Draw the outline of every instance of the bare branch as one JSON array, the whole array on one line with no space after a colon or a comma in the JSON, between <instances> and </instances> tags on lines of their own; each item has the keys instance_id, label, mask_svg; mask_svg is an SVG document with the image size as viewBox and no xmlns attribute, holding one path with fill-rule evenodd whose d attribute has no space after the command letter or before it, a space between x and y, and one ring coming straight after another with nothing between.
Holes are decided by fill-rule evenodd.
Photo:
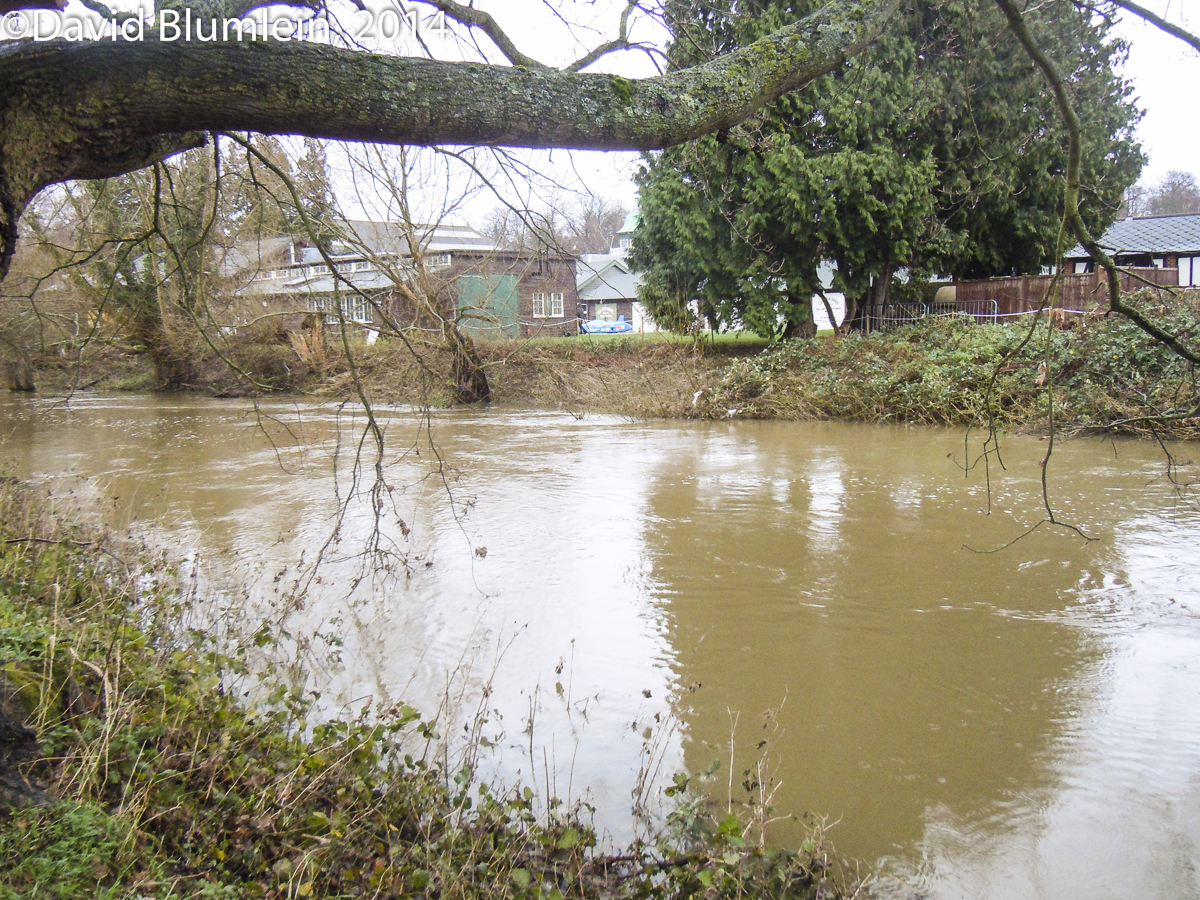
<instances>
[{"instance_id":1,"label":"bare branch","mask_svg":"<svg viewBox=\"0 0 1200 900\"><path fill-rule=\"evenodd\" d=\"M573 72L578 72L590 65L602 57L617 50L629 48L631 46L628 37L628 22L631 12L637 8L636 0L630 0L620 17L618 37L595 48L578 61L564 68L564 71Z\"/></svg>"},{"instance_id":2,"label":"bare branch","mask_svg":"<svg viewBox=\"0 0 1200 900\"><path fill-rule=\"evenodd\" d=\"M1200 37L1180 27L1173 24L1150 10L1131 0L1111 0L1115 5L1157 27L1167 33L1188 44L1200 53Z\"/></svg>"},{"instance_id":3,"label":"bare branch","mask_svg":"<svg viewBox=\"0 0 1200 900\"><path fill-rule=\"evenodd\" d=\"M448 17L461 24L476 28L483 32L513 65L530 69L547 69L544 64L520 52L512 41L489 13L458 3L453 0L418 0L440 10Z\"/></svg>"}]
</instances>

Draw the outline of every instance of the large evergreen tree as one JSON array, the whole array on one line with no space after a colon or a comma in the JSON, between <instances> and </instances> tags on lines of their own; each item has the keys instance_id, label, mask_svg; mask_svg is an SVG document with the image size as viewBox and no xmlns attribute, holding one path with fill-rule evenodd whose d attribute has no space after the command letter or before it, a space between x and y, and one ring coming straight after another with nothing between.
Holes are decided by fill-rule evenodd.
<instances>
[{"instance_id":1,"label":"large evergreen tree","mask_svg":"<svg viewBox=\"0 0 1200 900\"><path fill-rule=\"evenodd\" d=\"M643 219L633 259L646 273L643 299L661 321L684 321L683 306L695 298L712 325L743 324L767 335L812 333L811 298L821 290L817 267L824 259L836 264L835 287L846 294L851 308L884 300L896 269L904 267L917 276L939 272L967 277L1036 269L1053 259L1059 226L1067 141L1047 89L992 5L917 0L891 22L875 46L840 70L776 101L750 120L712 137L649 157L639 179ZM1139 115L1129 99L1129 88L1114 71L1124 47L1109 39L1107 24L1079 12L1071 3L1052 0L1030 15L1044 44L1068 73L1086 126L1084 214L1093 230L1107 226L1144 161L1131 135ZM672 4L672 65L685 67L746 44L814 5L808 2L679 0Z\"/></svg>"}]
</instances>

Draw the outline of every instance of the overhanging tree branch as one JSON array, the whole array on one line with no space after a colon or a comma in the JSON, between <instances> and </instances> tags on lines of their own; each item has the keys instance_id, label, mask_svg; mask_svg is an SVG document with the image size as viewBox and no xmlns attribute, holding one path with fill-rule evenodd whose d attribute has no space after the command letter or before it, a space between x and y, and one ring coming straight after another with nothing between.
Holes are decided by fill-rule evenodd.
<instances>
[{"instance_id":1,"label":"overhanging tree branch","mask_svg":"<svg viewBox=\"0 0 1200 900\"><path fill-rule=\"evenodd\" d=\"M647 79L377 55L310 43L271 41L166 41L150 31L141 42L15 40L0 44L0 277L6 272L15 246L17 221L29 201L44 186L69 179L107 177L140 168L172 151L195 145L198 131L250 131L358 141L415 144L486 144L529 147L646 150L673 145L735 124L777 97L832 70L873 41L900 0L836 0L829 6L740 50L696 67Z\"/></svg>"},{"instance_id":2,"label":"overhanging tree branch","mask_svg":"<svg viewBox=\"0 0 1200 900\"><path fill-rule=\"evenodd\" d=\"M206 44L151 39L129 44L117 42L14 41L0 46L0 82L8 87L0 101L1 138L11 146L17 127L39 128L59 157L55 179L88 176L113 155L88 152L102 140L108 149L173 132L231 130L299 134L324 138L427 145L449 143L541 147L642 150L666 147L736 123L777 97L837 67L871 41L897 0L845 0L749 46L696 67L638 81L613 76L384 56L307 43L234 41ZM73 126L79 131L70 152L55 147L51 128ZM114 116L104 129L87 116Z\"/></svg>"}]
</instances>

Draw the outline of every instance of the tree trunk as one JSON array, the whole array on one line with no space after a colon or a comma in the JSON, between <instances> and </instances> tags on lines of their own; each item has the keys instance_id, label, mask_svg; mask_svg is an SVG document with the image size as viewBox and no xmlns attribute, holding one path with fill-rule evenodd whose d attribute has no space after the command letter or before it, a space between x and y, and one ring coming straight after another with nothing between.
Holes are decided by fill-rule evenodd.
<instances>
[{"instance_id":1,"label":"tree trunk","mask_svg":"<svg viewBox=\"0 0 1200 900\"><path fill-rule=\"evenodd\" d=\"M793 309L798 307L802 310L796 318L789 318L784 324L784 336L790 338L800 338L809 339L815 337L817 333L817 328L813 312L811 297L806 298L807 302L805 302L789 292L788 297L789 304Z\"/></svg>"},{"instance_id":2,"label":"tree trunk","mask_svg":"<svg viewBox=\"0 0 1200 900\"><path fill-rule=\"evenodd\" d=\"M872 286L872 304L877 308L879 316L883 314L889 300L890 280L894 271L894 266L885 266L882 271L874 280Z\"/></svg>"},{"instance_id":3,"label":"tree trunk","mask_svg":"<svg viewBox=\"0 0 1200 900\"><path fill-rule=\"evenodd\" d=\"M843 333L856 332L866 332L866 321L864 305L855 297L847 294L845 298L846 310L842 326Z\"/></svg>"},{"instance_id":4,"label":"tree trunk","mask_svg":"<svg viewBox=\"0 0 1200 900\"><path fill-rule=\"evenodd\" d=\"M444 329L446 343L452 355L452 377L454 388L454 403L488 403L492 399L490 385L480 357L472 339L460 331L455 322L449 321Z\"/></svg>"},{"instance_id":5,"label":"tree trunk","mask_svg":"<svg viewBox=\"0 0 1200 900\"><path fill-rule=\"evenodd\" d=\"M201 340L200 336L192 334L177 335L158 313L156 306L154 313L143 312L135 313L128 333L134 342L144 348L154 365L156 391L179 391L194 385L198 379L197 363L195 342Z\"/></svg>"},{"instance_id":6,"label":"tree trunk","mask_svg":"<svg viewBox=\"0 0 1200 900\"><path fill-rule=\"evenodd\" d=\"M876 328L878 322L885 313L888 300L890 279L895 267L885 266L883 272L872 279L862 302L858 302L847 295L847 307L846 322L852 322L852 330L867 333ZM853 321L851 317L851 303L854 308Z\"/></svg>"}]
</instances>

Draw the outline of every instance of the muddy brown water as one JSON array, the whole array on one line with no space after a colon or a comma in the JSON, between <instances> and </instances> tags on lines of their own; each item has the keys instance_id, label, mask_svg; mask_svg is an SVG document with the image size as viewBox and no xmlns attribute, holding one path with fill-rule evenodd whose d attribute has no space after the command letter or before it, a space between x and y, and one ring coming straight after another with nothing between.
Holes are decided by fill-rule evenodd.
<instances>
[{"instance_id":1,"label":"muddy brown water","mask_svg":"<svg viewBox=\"0 0 1200 900\"><path fill-rule=\"evenodd\" d=\"M0 466L57 494L106 500L123 523L159 537L183 559L221 623L265 618L324 545L325 559L288 628L314 638L310 684L330 714L405 699L429 713L443 707L446 730L455 732L485 709L488 775L594 804L598 824L618 841L632 834L629 806L640 785L652 802L674 771L698 772L721 762L706 786L720 804L750 769L771 790L777 812L822 817L840 854L862 860L877 895L948 898L1200 898L1200 513L1163 482L1163 453L1149 443L1081 440L1059 444L1049 467L1056 514L1095 539L1044 526L1004 548L1042 518L1038 468L1046 443L1023 436L1003 440L1005 471L993 466L990 501L982 467L964 475L961 431L829 424L640 422L525 411L382 414L387 441L381 536L392 571L366 566L361 552L371 524L368 469L354 489L353 449L362 434L362 417L331 406L126 396L0 399ZM785 819L771 825L770 840L783 845L803 839L803 823ZM341 509L340 541L327 545Z\"/></svg>"}]
</instances>

